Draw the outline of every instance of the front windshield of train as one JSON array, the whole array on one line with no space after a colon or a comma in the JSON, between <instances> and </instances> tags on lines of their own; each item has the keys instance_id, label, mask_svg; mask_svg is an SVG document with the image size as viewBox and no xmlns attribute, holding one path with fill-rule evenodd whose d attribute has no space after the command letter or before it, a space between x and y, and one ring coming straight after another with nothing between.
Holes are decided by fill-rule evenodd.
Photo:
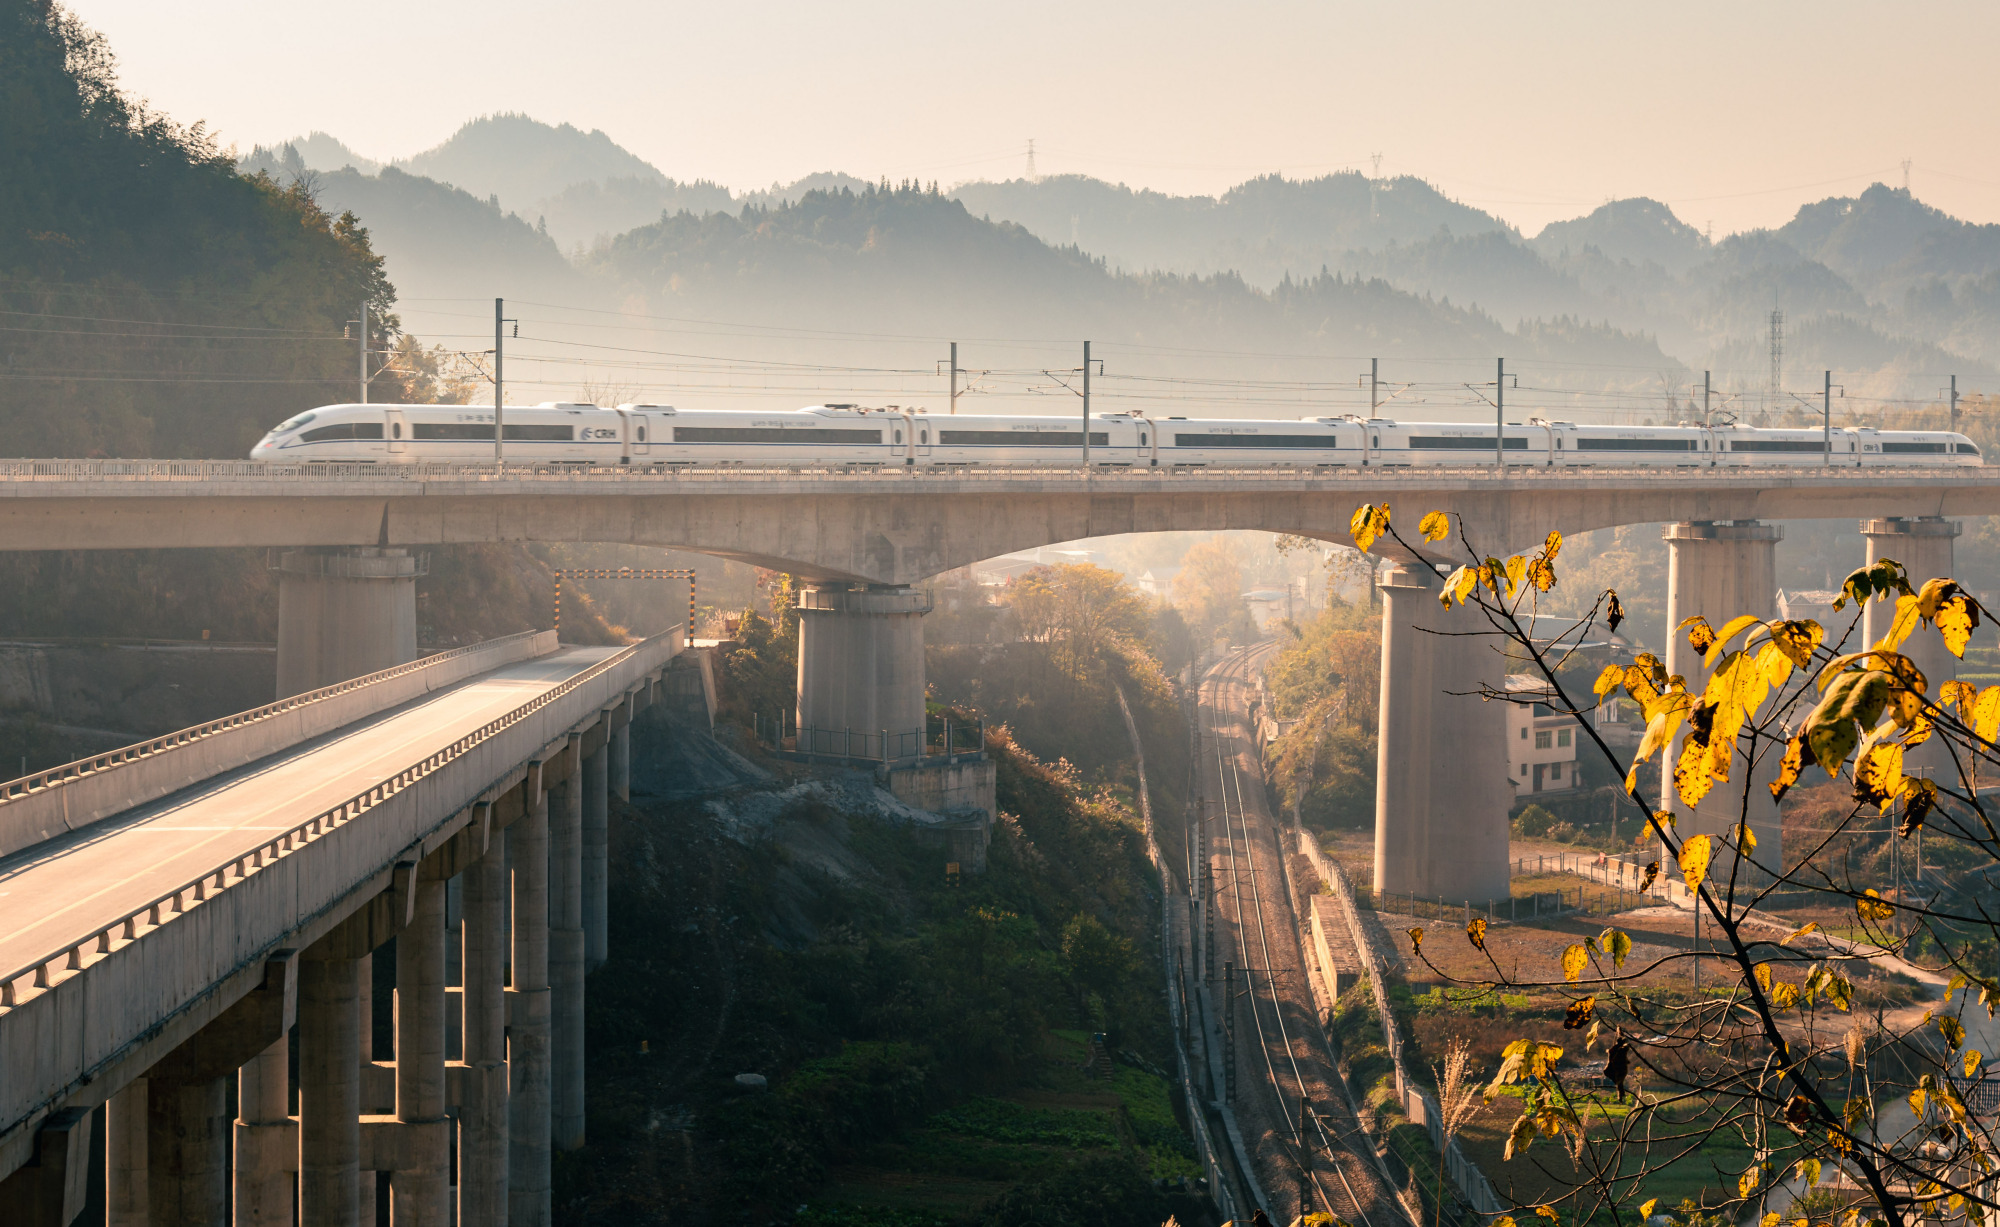
<instances>
[{"instance_id":1,"label":"front windshield of train","mask_svg":"<svg viewBox=\"0 0 2000 1227\"><path fill-rule=\"evenodd\" d=\"M269 432L274 435L281 434L304 426L314 420L316 415L310 411L298 415L282 423Z\"/></svg>"}]
</instances>

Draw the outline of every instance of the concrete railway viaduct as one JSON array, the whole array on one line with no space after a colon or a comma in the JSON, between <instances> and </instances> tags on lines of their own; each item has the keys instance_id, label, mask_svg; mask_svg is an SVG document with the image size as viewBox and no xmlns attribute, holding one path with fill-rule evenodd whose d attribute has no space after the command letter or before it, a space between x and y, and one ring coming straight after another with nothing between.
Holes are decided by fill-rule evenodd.
<instances>
[{"instance_id":1,"label":"concrete railway viaduct","mask_svg":"<svg viewBox=\"0 0 2000 1227\"><path fill-rule=\"evenodd\" d=\"M548 1223L550 1150L582 1144L582 983L603 955L605 796L627 786L629 721L655 703L680 639L672 634L623 649L562 649L544 632L416 660L414 586L423 547L472 541L611 542L690 549L806 575L797 718L802 729L880 731L869 758L923 754L922 594L912 585L939 572L1033 545L1140 531L1255 529L1341 541L1357 504L1388 501L1407 524L1434 507L1458 514L1476 550L1504 555L1561 531L1666 522L1670 623L1689 614L1773 613L1775 519L1862 518L1871 557L1894 557L1923 575L1949 573L1956 515L2000 514L2000 470L1741 469L1006 471L615 470L265 465L230 462L0 461L0 549L269 547L280 552L279 701L268 708L0 787L0 1222L66 1226L82 1207L90 1120L105 1106L108 1203L113 1224L339 1224L369 1222L376 1183L386 1183L396 1224ZM1385 572L1376 887L1474 899L1507 891L1503 725L1462 692L1499 679L1499 657L1480 639L1448 634L1431 562L1405 556ZM372 1054L361 1022L368 957L394 935L398 989L395 1052ZM301 1063L294 1085L285 1056L295 1027ZM233 1077L241 1108L232 1125L223 1106ZM1735 820L1696 812L1697 829ZM1698 674L1670 648L1670 669ZM452 957L463 988L445 988ZM449 907L460 943L447 951Z\"/></svg>"}]
</instances>

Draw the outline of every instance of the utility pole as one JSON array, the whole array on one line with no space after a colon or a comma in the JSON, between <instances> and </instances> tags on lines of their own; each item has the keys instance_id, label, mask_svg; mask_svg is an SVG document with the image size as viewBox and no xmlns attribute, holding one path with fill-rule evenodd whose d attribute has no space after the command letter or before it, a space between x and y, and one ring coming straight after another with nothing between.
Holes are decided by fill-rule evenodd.
<instances>
[{"instance_id":1,"label":"utility pole","mask_svg":"<svg viewBox=\"0 0 2000 1227\"><path fill-rule=\"evenodd\" d=\"M1371 358L1370 388L1371 392L1371 418L1377 415L1379 407L1379 358Z\"/></svg>"},{"instance_id":2,"label":"utility pole","mask_svg":"<svg viewBox=\"0 0 2000 1227\"><path fill-rule=\"evenodd\" d=\"M1083 344L1082 398L1083 429L1082 434L1082 455L1086 478L1090 461L1090 355L1091 343L1086 340Z\"/></svg>"},{"instance_id":3,"label":"utility pole","mask_svg":"<svg viewBox=\"0 0 2000 1227\"><path fill-rule=\"evenodd\" d=\"M494 456L496 465L504 463L504 409L503 350L504 299L495 297L494 389L494 414L495 443Z\"/></svg>"},{"instance_id":4,"label":"utility pole","mask_svg":"<svg viewBox=\"0 0 2000 1227\"><path fill-rule=\"evenodd\" d=\"M359 404L369 404L369 384L367 360L368 340L368 307L365 301L361 304L359 315L359 344L358 348L359 368Z\"/></svg>"},{"instance_id":5,"label":"utility pole","mask_svg":"<svg viewBox=\"0 0 2000 1227\"><path fill-rule=\"evenodd\" d=\"M955 416L958 393L958 377L960 369L958 362L958 346L954 340L950 345L949 413Z\"/></svg>"},{"instance_id":6,"label":"utility pole","mask_svg":"<svg viewBox=\"0 0 2000 1227\"><path fill-rule=\"evenodd\" d=\"M1710 401L1712 389L1711 371L1704 370L1703 404L1703 424L1705 428L1710 422Z\"/></svg>"},{"instance_id":7,"label":"utility pole","mask_svg":"<svg viewBox=\"0 0 2000 1227\"><path fill-rule=\"evenodd\" d=\"M1504 357L1497 360L1496 393L1494 400L1496 416L1495 465L1504 468Z\"/></svg>"},{"instance_id":8,"label":"utility pole","mask_svg":"<svg viewBox=\"0 0 2000 1227\"><path fill-rule=\"evenodd\" d=\"M1831 370L1826 370L1824 377L1823 404L1823 464L1831 466L1830 408L1831 392Z\"/></svg>"},{"instance_id":9,"label":"utility pole","mask_svg":"<svg viewBox=\"0 0 2000 1227\"><path fill-rule=\"evenodd\" d=\"M1959 420L1957 378L1955 374L1950 377L1949 405L1950 409L1950 430L1957 432Z\"/></svg>"}]
</instances>

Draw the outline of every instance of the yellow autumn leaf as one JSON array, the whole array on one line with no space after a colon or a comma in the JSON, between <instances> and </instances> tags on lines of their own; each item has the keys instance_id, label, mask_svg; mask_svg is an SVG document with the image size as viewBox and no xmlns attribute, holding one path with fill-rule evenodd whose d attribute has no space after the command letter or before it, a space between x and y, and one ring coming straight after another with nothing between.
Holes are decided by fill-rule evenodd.
<instances>
[{"instance_id":1,"label":"yellow autumn leaf","mask_svg":"<svg viewBox=\"0 0 2000 1227\"><path fill-rule=\"evenodd\" d=\"M1673 774L1676 792L1682 803L1692 808L1700 804L1712 788L1715 781L1711 771L1710 747L1698 741L1692 732L1683 738Z\"/></svg>"},{"instance_id":2,"label":"yellow autumn leaf","mask_svg":"<svg viewBox=\"0 0 2000 1227\"><path fill-rule=\"evenodd\" d=\"M1593 691L1596 696L1601 698L1616 690L1623 681L1625 671L1622 666L1608 665L1601 672L1593 686Z\"/></svg>"},{"instance_id":3,"label":"yellow autumn leaf","mask_svg":"<svg viewBox=\"0 0 2000 1227\"><path fill-rule=\"evenodd\" d=\"M1390 523L1390 510L1387 502L1378 506L1373 504L1364 504L1351 516L1350 531L1357 549L1366 553L1388 528Z\"/></svg>"},{"instance_id":4,"label":"yellow autumn leaf","mask_svg":"<svg viewBox=\"0 0 2000 1227\"><path fill-rule=\"evenodd\" d=\"M1751 827L1747 824L1738 824L1734 829L1734 837L1740 852L1746 856L1754 852L1757 846L1757 838Z\"/></svg>"},{"instance_id":5,"label":"yellow autumn leaf","mask_svg":"<svg viewBox=\"0 0 2000 1227\"><path fill-rule=\"evenodd\" d=\"M1686 632L1691 647L1698 654L1705 654L1717 639L1712 627L1703 615L1695 614L1684 619L1676 628L1676 633Z\"/></svg>"},{"instance_id":6,"label":"yellow autumn leaf","mask_svg":"<svg viewBox=\"0 0 2000 1227\"><path fill-rule=\"evenodd\" d=\"M1819 927L1817 922L1809 922L1791 933L1780 942L1780 946L1786 946L1796 939L1816 931Z\"/></svg>"},{"instance_id":7,"label":"yellow autumn leaf","mask_svg":"<svg viewBox=\"0 0 2000 1227\"><path fill-rule=\"evenodd\" d=\"M1786 792L1797 782L1804 765L1804 744L1802 735L1794 735L1787 743L1781 760L1778 778L1767 786L1775 799L1781 801Z\"/></svg>"},{"instance_id":8,"label":"yellow autumn leaf","mask_svg":"<svg viewBox=\"0 0 2000 1227\"><path fill-rule=\"evenodd\" d=\"M1898 597L1895 613L1885 634L1871 647L1892 652L1897 650L1919 624L1920 610L1918 598L1912 596Z\"/></svg>"},{"instance_id":9,"label":"yellow autumn leaf","mask_svg":"<svg viewBox=\"0 0 2000 1227\"><path fill-rule=\"evenodd\" d=\"M1717 657L1736 636L1753 627L1760 627L1764 620L1754 615L1741 615L1730 620L1716 635L1714 641L1704 652L1704 667L1712 667Z\"/></svg>"},{"instance_id":10,"label":"yellow autumn leaf","mask_svg":"<svg viewBox=\"0 0 2000 1227\"><path fill-rule=\"evenodd\" d=\"M1975 734L1982 740L1992 744L2000 734L2000 683L1981 689L1975 704L1972 722Z\"/></svg>"},{"instance_id":11,"label":"yellow autumn leaf","mask_svg":"<svg viewBox=\"0 0 2000 1227\"><path fill-rule=\"evenodd\" d=\"M1683 845L1678 862L1688 889L1692 891L1698 889L1707 874L1712 857L1713 841L1710 835L1703 834L1690 837Z\"/></svg>"},{"instance_id":12,"label":"yellow autumn leaf","mask_svg":"<svg viewBox=\"0 0 2000 1227\"><path fill-rule=\"evenodd\" d=\"M1886 813L1893 805L1900 794L1903 780L1903 746L1893 742L1879 742L1858 756L1854 763L1855 799L1860 802L1877 804L1880 812Z\"/></svg>"},{"instance_id":13,"label":"yellow autumn leaf","mask_svg":"<svg viewBox=\"0 0 2000 1227\"><path fill-rule=\"evenodd\" d=\"M1970 722L1973 718L1978 692L1976 687L1969 683L1953 679L1944 682L1940 688L1938 703L1941 708L1955 712L1962 721Z\"/></svg>"},{"instance_id":14,"label":"yellow autumn leaf","mask_svg":"<svg viewBox=\"0 0 2000 1227\"><path fill-rule=\"evenodd\" d=\"M1746 1199L1752 1195L1761 1182L1762 1171L1760 1166L1754 1166L1744 1172L1739 1179L1738 1186L1740 1196Z\"/></svg>"},{"instance_id":15,"label":"yellow autumn leaf","mask_svg":"<svg viewBox=\"0 0 2000 1227\"><path fill-rule=\"evenodd\" d=\"M1976 1079L1983 1060L1983 1054L1977 1049L1967 1049L1963 1056L1963 1063L1964 1077L1968 1080Z\"/></svg>"},{"instance_id":16,"label":"yellow autumn leaf","mask_svg":"<svg viewBox=\"0 0 2000 1227\"><path fill-rule=\"evenodd\" d=\"M1639 1214L1642 1225L1651 1217L1658 1201L1658 1197L1649 1199L1640 1206Z\"/></svg>"},{"instance_id":17,"label":"yellow autumn leaf","mask_svg":"<svg viewBox=\"0 0 2000 1227\"><path fill-rule=\"evenodd\" d=\"M1772 974L1768 963L1759 963L1754 966L1753 976L1758 988L1768 995L1772 984Z\"/></svg>"},{"instance_id":18,"label":"yellow autumn leaf","mask_svg":"<svg viewBox=\"0 0 2000 1227\"><path fill-rule=\"evenodd\" d=\"M1561 965L1567 981L1572 982L1578 981L1588 962L1588 952L1582 944L1573 944L1565 949L1561 956Z\"/></svg>"},{"instance_id":19,"label":"yellow autumn leaf","mask_svg":"<svg viewBox=\"0 0 2000 1227\"><path fill-rule=\"evenodd\" d=\"M1824 640L1824 631L1817 622L1809 620L1782 620L1768 624L1772 645L1776 647L1798 668L1805 668L1810 664L1813 652Z\"/></svg>"},{"instance_id":20,"label":"yellow autumn leaf","mask_svg":"<svg viewBox=\"0 0 2000 1227\"><path fill-rule=\"evenodd\" d=\"M1875 889L1867 889L1864 894L1856 899L1856 914L1864 921L1886 921L1896 915L1894 906L1881 898Z\"/></svg>"},{"instance_id":21,"label":"yellow autumn leaf","mask_svg":"<svg viewBox=\"0 0 2000 1227\"><path fill-rule=\"evenodd\" d=\"M1509 557L1505 564L1505 572L1507 583L1507 594L1510 599L1520 588L1526 576L1529 561L1523 554Z\"/></svg>"},{"instance_id":22,"label":"yellow autumn leaf","mask_svg":"<svg viewBox=\"0 0 2000 1227\"><path fill-rule=\"evenodd\" d=\"M1962 658L1973 632L1979 624L1978 606L1966 595L1961 593L1952 597L1941 606L1935 619L1935 623L1948 649L1957 657Z\"/></svg>"},{"instance_id":23,"label":"yellow autumn leaf","mask_svg":"<svg viewBox=\"0 0 2000 1227\"><path fill-rule=\"evenodd\" d=\"M1538 557L1527 563L1526 574L1527 582L1539 592L1546 593L1557 584L1557 575L1553 565L1543 558Z\"/></svg>"},{"instance_id":24,"label":"yellow autumn leaf","mask_svg":"<svg viewBox=\"0 0 2000 1227\"><path fill-rule=\"evenodd\" d=\"M1963 1045L1966 1034L1965 1029L1956 1017L1946 1014L1939 1017L1936 1022L1937 1029L1947 1045L1947 1052L1955 1051Z\"/></svg>"},{"instance_id":25,"label":"yellow autumn leaf","mask_svg":"<svg viewBox=\"0 0 2000 1227\"><path fill-rule=\"evenodd\" d=\"M1476 570L1467 566L1460 566L1445 579L1439 597L1440 604L1449 609L1455 604L1462 604L1479 581L1479 576Z\"/></svg>"},{"instance_id":26,"label":"yellow autumn leaf","mask_svg":"<svg viewBox=\"0 0 2000 1227\"><path fill-rule=\"evenodd\" d=\"M1443 512L1434 510L1421 518L1419 525L1419 532L1426 541L1436 541L1444 539L1450 532L1450 520Z\"/></svg>"},{"instance_id":27,"label":"yellow autumn leaf","mask_svg":"<svg viewBox=\"0 0 2000 1227\"><path fill-rule=\"evenodd\" d=\"M1756 667L1770 686L1782 687L1789 679L1795 668L1793 661L1776 642L1767 642L1759 648L1755 659Z\"/></svg>"}]
</instances>

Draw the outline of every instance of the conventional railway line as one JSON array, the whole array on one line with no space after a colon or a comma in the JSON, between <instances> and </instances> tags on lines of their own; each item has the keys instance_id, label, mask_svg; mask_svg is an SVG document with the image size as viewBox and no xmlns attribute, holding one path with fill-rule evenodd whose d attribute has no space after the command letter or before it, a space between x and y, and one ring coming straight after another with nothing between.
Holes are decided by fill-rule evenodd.
<instances>
[{"instance_id":1,"label":"conventional railway line","mask_svg":"<svg viewBox=\"0 0 2000 1227\"><path fill-rule=\"evenodd\" d=\"M1260 651L1250 647L1214 666L1203 681L1201 720L1208 749L1199 771L1207 794L1211 776L1223 833L1219 848L1208 849L1212 879L1227 882L1233 935L1264 1078L1251 1094L1237 1097L1236 1108L1259 1180L1281 1221L1319 1210L1366 1227L1403 1227L1406 1218L1372 1158L1373 1148L1333 1084L1338 1075L1316 1029L1316 1015L1288 887L1283 895L1267 895L1264 884L1274 871L1284 882L1283 858L1254 778L1246 791L1241 759L1249 750L1248 737L1225 726L1226 716L1239 716L1247 709L1244 692ZM1281 1212L1283 1200L1294 1202L1290 1216ZM1219 905L1223 887L1217 886L1211 905ZM1235 1008L1224 998L1225 1017Z\"/></svg>"}]
</instances>

